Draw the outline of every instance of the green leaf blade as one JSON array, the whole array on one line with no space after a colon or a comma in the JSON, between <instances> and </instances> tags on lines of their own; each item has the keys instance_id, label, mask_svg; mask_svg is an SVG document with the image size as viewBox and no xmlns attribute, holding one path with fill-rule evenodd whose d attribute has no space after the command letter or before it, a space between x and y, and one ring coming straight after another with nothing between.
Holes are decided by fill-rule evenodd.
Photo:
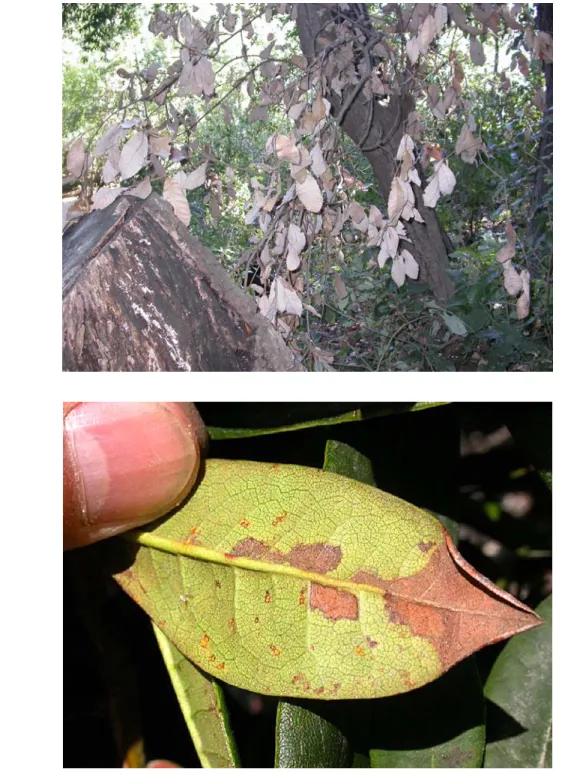
<instances>
[{"instance_id":1,"label":"green leaf blade","mask_svg":"<svg viewBox=\"0 0 562 775\"><path fill-rule=\"evenodd\" d=\"M322 705L323 712L327 703L321 703L303 700L289 701L280 701L277 713L275 766L281 768L342 768L350 765L350 748L348 740L335 719L330 719L316 711L315 706ZM338 709L334 710L333 716L338 715Z\"/></svg>"},{"instance_id":2,"label":"green leaf blade","mask_svg":"<svg viewBox=\"0 0 562 775\"><path fill-rule=\"evenodd\" d=\"M333 706L322 703L303 700L299 701L280 701L277 710L275 766L285 768L307 768L312 767L341 768L351 765L352 748L344 727L350 727L343 721L353 721L355 726L363 724L365 720L364 709L359 713L354 705L355 712L349 708L349 703L341 704L331 712ZM368 459L347 445L337 441L328 441L326 445L323 470L338 473L368 484L373 484L372 466Z\"/></svg>"},{"instance_id":3,"label":"green leaf blade","mask_svg":"<svg viewBox=\"0 0 562 775\"><path fill-rule=\"evenodd\" d=\"M548 596L535 610L547 623L538 630L520 634L507 644L498 657L486 682L485 695L487 700L488 734L484 767L530 767L535 768L552 767L552 597Z\"/></svg>"},{"instance_id":4,"label":"green leaf blade","mask_svg":"<svg viewBox=\"0 0 562 775\"><path fill-rule=\"evenodd\" d=\"M205 671L232 684L264 694L325 699L380 697L401 693L428 683L483 645L537 625L541 620L523 605L478 575L464 562L438 521L423 511L384 492L335 474L307 468L240 461L208 460L202 480L185 505L172 516L133 538L142 546L131 546L130 567L114 576L186 656ZM463 639L449 637L462 626Z\"/></svg>"},{"instance_id":5,"label":"green leaf blade","mask_svg":"<svg viewBox=\"0 0 562 775\"><path fill-rule=\"evenodd\" d=\"M158 643L184 718L203 768L234 768L240 766L236 745L229 726L228 713L224 700L222 687L213 679L187 660L161 630L153 623L154 632Z\"/></svg>"},{"instance_id":6,"label":"green leaf blade","mask_svg":"<svg viewBox=\"0 0 562 775\"><path fill-rule=\"evenodd\" d=\"M370 740L370 767L383 768L466 768L481 767L485 743L485 727L484 698L475 658L471 657L454 667L445 675L428 685L407 694L373 701Z\"/></svg>"},{"instance_id":7,"label":"green leaf blade","mask_svg":"<svg viewBox=\"0 0 562 775\"><path fill-rule=\"evenodd\" d=\"M328 471L345 476L368 485L374 485L372 466L370 460L342 442L329 440L326 445L324 460L323 470Z\"/></svg>"},{"instance_id":8,"label":"green leaf blade","mask_svg":"<svg viewBox=\"0 0 562 775\"><path fill-rule=\"evenodd\" d=\"M275 418L278 424L271 425L271 411L264 416L258 412L257 419L255 404L241 405L239 420L243 424L235 427L227 427L217 422L217 416L211 416L210 421L206 423L210 439L217 441L222 440L248 438L281 433L301 431L326 426L331 426L362 421L370 418L423 410L445 405L450 402L385 403L385 402L363 404L344 412L315 417L317 410L313 404L304 405L294 404L282 404ZM302 418L295 422L294 414ZM254 426L256 418L259 425ZM261 419L265 425L260 426ZM204 411L205 405L200 408Z\"/></svg>"}]
</instances>

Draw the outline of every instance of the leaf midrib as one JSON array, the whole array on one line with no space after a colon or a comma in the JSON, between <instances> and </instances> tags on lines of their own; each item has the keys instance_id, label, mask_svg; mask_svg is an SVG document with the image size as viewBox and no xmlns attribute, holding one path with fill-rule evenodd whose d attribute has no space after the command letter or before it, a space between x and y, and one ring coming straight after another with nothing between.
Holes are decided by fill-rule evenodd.
<instances>
[{"instance_id":1,"label":"leaf midrib","mask_svg":"<svg viewBox=\"0 0 562 775\"><path fill-rule=\"evenodd\" d=\"M324 586L349 591L356 594L362 591L372 594L388 595L392 597L432 608L457 613L475 613L467 609L438 604L405 595L371 585L350 580L335 578L289 565L267 562L244 556L237 556L228 554L192 543L186 543L158 536L150 532L130 531L121 537L133 543L175 555L180 555L208 562L264 573L285 575ZM505 619L509 620L509 616L502 617L478 611L477 614L494 620ZM512 610L520 610L511 604ZM536 626L538 621L529 625Z\"/></svg>"}]
</instances>

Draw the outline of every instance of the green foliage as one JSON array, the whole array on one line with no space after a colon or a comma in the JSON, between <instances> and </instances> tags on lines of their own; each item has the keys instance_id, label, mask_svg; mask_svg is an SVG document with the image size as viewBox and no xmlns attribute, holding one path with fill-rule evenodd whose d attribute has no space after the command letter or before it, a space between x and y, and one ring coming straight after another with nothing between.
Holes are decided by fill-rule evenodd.
<instances>
[{"instance_id":1,"label":"green foliage","mask_svg":"<svg viewBox=\"0 0 562 775\"><path fill-rule=\"evenodd\" d=\"M486 750L485 767L521 767L552 768L552 597L550 596L538 606L537 611L545 620L545 625L536 632L524 633L515 637L507 645L496 661L485 686L489 735L490 742ZM519 679L515 685L513 675L518 675Z\"/></svg>"},{"instance_id":2,"label":"green foliage","mask_svg":"<svg viewBox=\"0 0 562 775\"><path fill-rule=\"evenodd\" d=\"M251 208L251 190L243 180L248 170L254 170L255 177L262 183L263 179L262 167L265 163L265 146L267 139L273 132L286 130L288 126L287 118L272 110L267 124L261 121L248 124L248 97L240 87L234 90L222 106L233 116L230 122L225 121L223 110L211 112L203 121L202 128L208 147L212 148L216 160L213 167L222 179L227 168L233 170L235 195L232 199L223 188L225 204L221 209L219 220L214 219L208 206L207 192L201 188L192 193L192 229L198 238L222 260L224 266L232 271L240 269L240 282L243 284L245 263L241 258L249 246L251 238L256 236L256 226L244 224L245 213ZM236 70L232 80L236 81L240 74Z\"/></svg>"},{"instance_id":3,"label":"green foliage","mask_svg":"<svg viewBox=\"0 0 562 775\"><path fill-rule=\"evenodd\" d=\"M110 80L114 74L117 65L113 62L108 65L101 65L90 62L76 65L66 61L63 65L63 144L82 134L90 141L99 133L100 128L107 117L118 105L118 95L109 85Z\"/></svg>"},{"instance_id":4,"label":"green foliage","mask_svg":"<svg viewBox=\"0 0 562 775\"><path fill-rule=\"evenodd\" d=\"M189 662L157 626L153 623L154 632L187 726L203 766L209 768L233 768L239 766L238 754L229 724L228 711L225 703L223 687L197 668L193 663Z\"/></svg>"},{"instance_id":5,"label":"green foliage","mask_svg":"<svg viewBox=\"0 0 562 775\"><path fill-rule=\"evenodd\" d=\"M97 51L105 54L124 37L138 33L139 28L138 12L142 4L130 3L62 3L62 17L63 33L80 44L84 52L90 52Z\"/></svg>"}]
</instances>

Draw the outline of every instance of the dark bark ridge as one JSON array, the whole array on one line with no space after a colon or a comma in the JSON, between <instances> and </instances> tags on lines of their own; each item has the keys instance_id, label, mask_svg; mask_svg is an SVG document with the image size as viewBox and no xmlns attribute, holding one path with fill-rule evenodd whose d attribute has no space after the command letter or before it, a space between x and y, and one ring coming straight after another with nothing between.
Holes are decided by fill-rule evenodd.
<instances>
[{"instance_id":1,"label":"dark bark ridge","mask_svg":"<svg viewBox=\"0 0 562 775\"><path fill-rule=\"evenodd\" d=\"M262 315L258 314L254 300L235 284L211 252L192 236L161 197L154 193L146 200L123 196L103 210L92 213L67 230L63 238L63 369L67 371L298 371L302 369L280 335Z\"/></svg>"},{"instance_id":2,"label":"dark bark ridge","mask_svg":"<svg viewBox=\"0 0 562 775\"><path fill-rule=\"evenodd\" d=\"M387 201L396 168L395 158L409 112L415 107L413 97L407 92L392 96L386 105L377 100L367 103L360 89L350 102L350 95L345 93L341 96L331 89L327 78L324 85L328 87L324 94L333 108L333 115L339 117L343 113L340 123L343 130L360 148L372 167L381 195ZM426 223L412 221L404 223L408 236L413 242L404 245L414 256L420 267L419 281L427 283L436 297L441 300L448 300L453 294L452 284L446 270L448 265L447 242L434 209L426 207L423 202L423 194L417 186L413 185L417 208ZM327 39L337 45L337 22L341 22L342 14L325 4L299 4L297 22L302 51L311 65L315 60L324 72L329 63L329 55L320 39ZM358 53L356 64L360 73L361 58L368 56L368 52L379 36L372 28L361 4L353 4L353 18L362 33L369 36L366 43L357 45L363 49L363 54Z\"/></svg>"}]
</instances>

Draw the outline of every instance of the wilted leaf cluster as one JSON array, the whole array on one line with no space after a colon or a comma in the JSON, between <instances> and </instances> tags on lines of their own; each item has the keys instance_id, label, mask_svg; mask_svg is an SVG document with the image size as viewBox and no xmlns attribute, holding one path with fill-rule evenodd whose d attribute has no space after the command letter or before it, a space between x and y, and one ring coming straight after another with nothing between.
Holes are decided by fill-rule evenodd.
<instances>
[{"instance_id":1,"label":"wilted leaf cluster","mask_svg":"<svg viewBox=\"0 0 562 775\"><path fill-rule=\"evenodd\" d=\"M517 19L517 8L502 4L473 4L471 19L459 4L409 4L393 6L383 18L354 17L351 4L339 4L318 38L323 49L313 62L300 55L284 56L283 45L271 32L268 45L255 56L249 56L248 47L255 38L253 23L261 14L269 23L276 15L299 23L298 4L273 4L236 7L217 3L215 14L204 24L192 12L156 10L148 27L154 35L174 41L178 56L166 69L155 63L138 72L118 71L127 84L129 103L122 108L133 116L106 126L92 153L79 138L70 148L66 162L69 174L83 180L92 166L92 155L102 162L103 187L90 198L85 193L66 217L105 207L123 193L147 197L157 179L179 219L189 228L192 216L186 193L204 185L214 219L236 194L233 182L239 175L205 143L199 132L201 118L217 108L223 110L225 122L232 119L223 100L234 90L245 88L249 101L248 122L266 121L281 109L292 123L292 132L271 134L265 145L265 161L251 176L252 205L244 221L259 228L259 236L241 262L258 261L262 282L255 288L259 310L287 336L298 324L304 309L313 314L319 314L306 300L306 270L311 246L320 244L336 264L343 251L345 231L352 230L366 247L379 249L371 266L392 260L391 276L398 287L419 277L419 262L406 226L411 221L424 223L417 201L431 209L455 188L456 178L441 148L431 142L432 126L425 126L419 111L411 110L403 124L399 146L394 161L386 216L375 206L366 208L356 200L363 184L345 168L338 128L352 100L361 99L365 104L402 99L406 91L412 99L424 102L439 122L461 114L465 120L456 142L455 155L472 166L486 150L465 87L462 50L455 37L446 55L447 84L444 90L432 74L439 52L440 37L453 25L466 40L473 65L485 64L484 41L506 27L521 33L522 47L513 53L512 66L528 74L528 59L522 48L532 57L552 58L552 39L525 27ZM246 73L219 96L217 74L226 41L237 35ZM519 297L517 304L519 318L529 314L529 271L519 271L511 264L516 252L514 241L509 256L497 257L504 265L506 291ZM341 277L333 274L337 297L346 296ZM341 98L341 108L336 115L331 99L336 94ZM509 77L501 72L503 88L509 88ZM200 116L192 110L200 102Z\"/></svg>"}]
</instances>

